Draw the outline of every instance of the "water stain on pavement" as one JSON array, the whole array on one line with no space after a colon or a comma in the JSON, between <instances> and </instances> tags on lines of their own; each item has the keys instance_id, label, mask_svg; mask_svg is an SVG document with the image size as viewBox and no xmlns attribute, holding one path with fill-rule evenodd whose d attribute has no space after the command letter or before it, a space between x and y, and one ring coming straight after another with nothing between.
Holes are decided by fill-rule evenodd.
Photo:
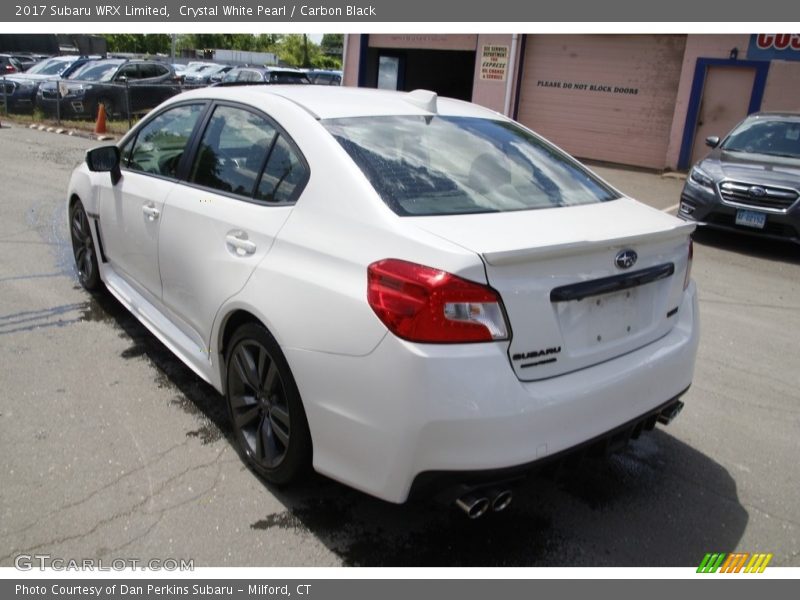
<instances>
[{"instance_id":1,"label":"water stain on pavement","mask_svg":"<svg viewBox=\"0 0 800 600\"><path fill-rule=\"evenodd\" d=\"M202 444L210 444L231 436L224 399L208 384L203 381L185 365L138 321L127 309L108 293L93 294L81 307L81 321L106 323L120 330L118 336L130 341L131 345L120 353L121 358L128 359L148 360L156 370L154 382L157 387L174 392L168 403L199 419L199 427L185 433L189 437L199 439Z\"/></svg>"}]
</instances>

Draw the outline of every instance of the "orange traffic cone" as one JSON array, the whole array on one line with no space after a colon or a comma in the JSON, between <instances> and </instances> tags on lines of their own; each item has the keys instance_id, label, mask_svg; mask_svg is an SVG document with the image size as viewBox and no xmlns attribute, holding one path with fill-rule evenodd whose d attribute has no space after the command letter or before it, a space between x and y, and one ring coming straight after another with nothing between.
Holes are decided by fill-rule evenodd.
<instances>
[{"instance_id":1,"label":"orange traffic cone","mask_svg":"<svg viewBox=\"0 0 800 600\"><path fill-rule=\"evenodd\" d=\"M106 134L106 112L104 104L99 104L97 118L95 128L94 130L95 134Z\"/></svg>"}]
</instances>

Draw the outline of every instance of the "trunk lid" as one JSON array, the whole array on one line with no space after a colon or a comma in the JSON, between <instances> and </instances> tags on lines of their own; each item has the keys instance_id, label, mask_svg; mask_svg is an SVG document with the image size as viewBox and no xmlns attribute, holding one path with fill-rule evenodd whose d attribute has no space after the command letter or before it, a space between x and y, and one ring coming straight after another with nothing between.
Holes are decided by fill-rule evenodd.
<instances>
[{"instance_id":1,"label":"trunk lid","mask_svg":"<svg viewBox=\"0 0 800 600\"><path fill-rule=\"evenodd\" d=\"M666 335L676 321L687 266L688 236L695 226L627 198L587 205L515 212L413 218L416 226L481 255L489 284L501 294L512 334L508 357L517 376L524 381L548 378L596 364L630 352ZM635 263L625 268L616 265L619 254L632 250L636 255Z\"/></svg>"}]
</instances>

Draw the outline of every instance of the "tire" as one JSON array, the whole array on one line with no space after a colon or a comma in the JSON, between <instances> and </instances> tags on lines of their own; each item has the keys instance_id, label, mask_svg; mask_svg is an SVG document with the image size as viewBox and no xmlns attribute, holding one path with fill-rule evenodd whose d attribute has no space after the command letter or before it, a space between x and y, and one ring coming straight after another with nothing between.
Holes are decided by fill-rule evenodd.
<instances>
[{"instance_id":1,"label":"tire","mask_svg":"<svg viewBox=\"0 0 800 600\"><path fill-rule=\"evenodd\" d=\"M275 339L261 324L247 323L236 330L229 344L226 354L226 396L229 414L239 453L251 469L271 483L285 485L302 478L310 469L312 452L311 437L299 392L287 362Z\"/></svg>"},{"instance_id":2,"label":"tire","mask_svg":"<svg viewBox=\"0 0 800 600\"><path fill-rule=\"evenodd\" d=\"M102 285L100 278L96 251L91 231L90 221L80 200L76 200L70 207L69 216L70 237L72 242L73 256L78 273L78 280L84 288L91 292L98 291Z\"/></svg>"}]
</instances>

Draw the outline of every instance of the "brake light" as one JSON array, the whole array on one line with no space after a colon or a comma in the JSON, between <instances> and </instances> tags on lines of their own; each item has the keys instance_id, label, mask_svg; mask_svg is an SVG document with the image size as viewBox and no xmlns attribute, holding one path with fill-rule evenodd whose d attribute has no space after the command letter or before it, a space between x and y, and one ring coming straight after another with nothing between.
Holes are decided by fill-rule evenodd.
<instances>
[{"instance_id":1,"label":"brake light","mask_svg":"<svg viewBox=\"0 0 800 600\"><path fill-rule=\"evenodd\" d=\"M685 291L690 282L691 276L691 272L693 260L693 241L690 237L689 242L687 264L683 288Z\"/></svg>"},{"instance_id":2,"label":"brake light","mask_svg":"<svg viewBox=\"0 0 800 600\"><path fill-rule=\"evenodd\" d=\"M392 333L408 341L435 343L456 343L504 340L508 338L508 330L498 294L488 287L430 267L395 259L385 259L369 265L367 297L369 304L376 314Z\"/></svg>"}]
</instances>

